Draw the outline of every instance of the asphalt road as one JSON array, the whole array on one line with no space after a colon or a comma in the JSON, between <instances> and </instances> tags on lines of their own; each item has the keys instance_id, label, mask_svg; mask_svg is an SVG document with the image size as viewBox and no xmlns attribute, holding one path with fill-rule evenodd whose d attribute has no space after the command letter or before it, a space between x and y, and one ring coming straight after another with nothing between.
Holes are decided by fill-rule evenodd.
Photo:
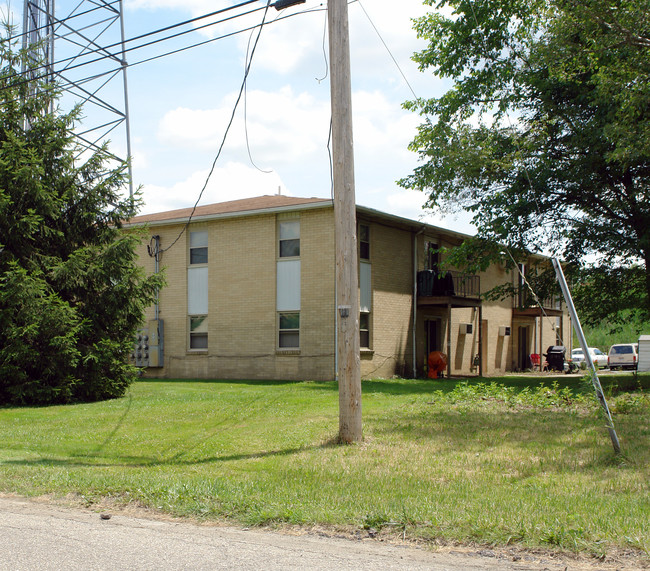
<instances>
[{"instance_id":1,"label":"asphalt road","mask_svg":"<svg viewBox=\"0 0 650 571\"><path fill-rule=\"evenodd\" d=\"M216 570L229 569L262 571L289 570L351 570L510 571L539 570L558 571L597 568L534 555L515 555L511 552L445 550L440 552L389 544L372 538L356 539L334 538L316 534L290 535L269 531L249 530L134 517L113 513L109 519L102 519L100 513L80 508L69 508L11 497L0 497L0 571L81 569L86 570Z\"/></svg>"}]
</instances>

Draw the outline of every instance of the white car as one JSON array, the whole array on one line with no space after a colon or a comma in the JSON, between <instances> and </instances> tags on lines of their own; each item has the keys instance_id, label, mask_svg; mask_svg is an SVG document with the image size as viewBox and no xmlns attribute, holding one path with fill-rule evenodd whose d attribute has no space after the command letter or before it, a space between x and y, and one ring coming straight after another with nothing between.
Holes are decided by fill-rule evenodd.
<instances>
[{"instance_id":1,"label":"white car","mask_svg":"<svg viewBox=\"0 0 650 571\"><path fill-rule=\"evenodd\" d=\"M619 368L624 369L636 369L638 365L638 343L626 343L613 345L610 349L608 357L609 366L611 370Z\"/></svg>"},{"instance_id":2,"label":"white car","mask_svg":"<svg viewBox=\"0 0 650 571\"><path fill-rule=\"evenodd\" d=\"M588 351L594 364L601 368L608 366L608 356L597 348L588 347ZM572 350L571 355L571 361L579 366L581 362L585 361L585 357L582 348L577 348Z\"/></svg>"}]
</instances>

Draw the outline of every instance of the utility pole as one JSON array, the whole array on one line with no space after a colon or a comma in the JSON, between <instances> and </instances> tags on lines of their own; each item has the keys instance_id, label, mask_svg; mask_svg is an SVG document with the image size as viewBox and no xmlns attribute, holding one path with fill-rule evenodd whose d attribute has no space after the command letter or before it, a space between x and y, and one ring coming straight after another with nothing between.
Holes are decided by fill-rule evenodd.
<instances>
[{"instance_id":1,"label":"utility pole","mask_svg":"<svg viewBox=\"0 0 650 571\"><path fill-rule=\"evenodd\" d=\"M359 323L358 260L356 230L356 212L352 122L349 32L347 0L328 0L328 15L332 121L333 179L336 260L338 381L339 387L339 441L347 443L360 442L362 437L360 354Z\"/></svg>"}]
</instances>

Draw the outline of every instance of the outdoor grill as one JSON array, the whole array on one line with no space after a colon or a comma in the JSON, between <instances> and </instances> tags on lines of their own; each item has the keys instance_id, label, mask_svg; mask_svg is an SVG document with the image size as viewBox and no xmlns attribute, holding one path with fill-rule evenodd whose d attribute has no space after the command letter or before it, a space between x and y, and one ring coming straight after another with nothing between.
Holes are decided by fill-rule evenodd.
<instances>
[{"instance_id":1,"label":"outdoor grill","mask_svg":"<svg viewBox=\"0 0 650 571\"><path fill-rule=\"evenodd\" d=\"M564 366L566 350L564 346L549 346L544 356L546 358L547 366L546 368L549 370L554 370L562 372L564 371Z\"/></svg>"}]
</instances>

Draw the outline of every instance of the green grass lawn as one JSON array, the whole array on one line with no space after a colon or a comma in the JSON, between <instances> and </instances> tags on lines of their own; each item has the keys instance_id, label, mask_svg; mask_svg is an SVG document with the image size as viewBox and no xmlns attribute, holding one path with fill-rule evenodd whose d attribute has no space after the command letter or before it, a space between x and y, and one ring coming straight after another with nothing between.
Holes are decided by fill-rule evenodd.
<instances>
[{"instance_id":1,"label":"green grass lawn","mask_svg":"<svg viewBox=\"0 0 650 571\"><path fill-rule=\"evenodd\" d=\"M0 408L0 491L30 496L47 494L59 498L71 496L91 504L107 501L148 507L169 514L251 525L273 524L324 525L366 528L416 538L533 547L546 546L597 554L618 548L650 551L649 511L650 393L638 385L650 386L650 377L602 376L625 458L616 459L598 405L583 380L559 376L554 387L549 379L514 377L477 381L374 380L363 383L364 443L351 446L337 446L338 402L337 384L324 382L182 381L143 380L134 384L125 398L101 403L37 408Z\"/></svg>"}]
</instances>

